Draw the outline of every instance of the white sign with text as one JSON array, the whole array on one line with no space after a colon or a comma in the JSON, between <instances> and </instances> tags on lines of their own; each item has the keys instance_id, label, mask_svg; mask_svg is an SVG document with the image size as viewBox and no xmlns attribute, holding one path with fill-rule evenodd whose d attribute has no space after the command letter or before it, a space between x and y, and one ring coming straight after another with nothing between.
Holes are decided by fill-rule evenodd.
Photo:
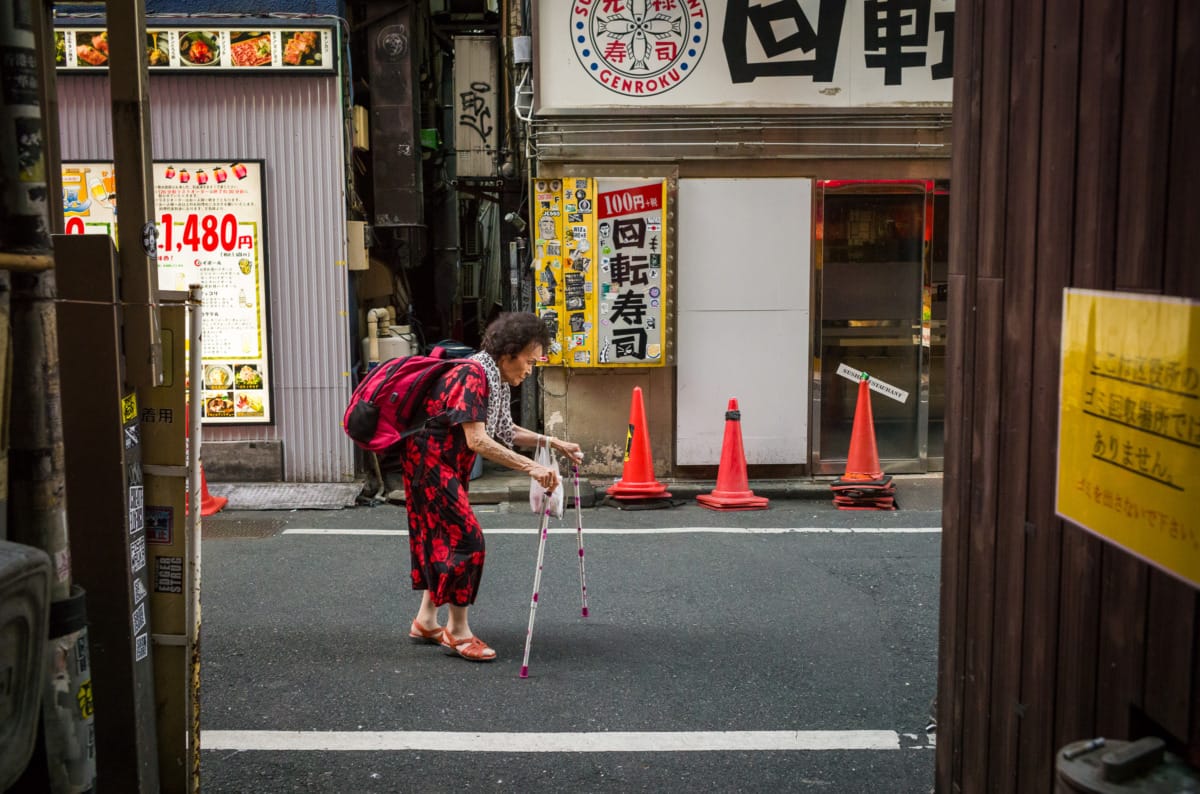
<instances>
[{"instance_id":1,"label":"white sign with text","mask_svg":"<svg viewBox=\"0 0 1200 794\"><path fill-rule=\"evenodd\" d=\"M607 107L709 108L752 107L949 107L952 100L954 0L538 0L536 48L538 111L544 113Z\"/></svg>"}]
</instances>

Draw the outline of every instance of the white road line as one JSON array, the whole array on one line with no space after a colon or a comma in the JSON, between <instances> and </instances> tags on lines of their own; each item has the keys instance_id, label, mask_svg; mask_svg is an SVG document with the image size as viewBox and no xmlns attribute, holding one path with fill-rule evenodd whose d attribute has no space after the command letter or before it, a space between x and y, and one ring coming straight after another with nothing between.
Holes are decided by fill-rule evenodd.
<instances>
[{"instance_id":1,"label":"white road line","mask_svg":"<svg viewBox=\"0 0 1200 794\"><path fill-rule=\"evenodd\" d=\"M733 751L901 750L899 734L889 730L693 732L626 732L556 733L371 731L328 731L204 730L199 744L203 750L268 751L394 751L413 750L463 752L544 753Z\"/></svg>"},{"instance_id":2,"label":"white road line","mask_svg":"<svg viewBox=\"0 0 1200 794\"><path fill-rule=\"evenodd\" d=\"M640 528L585 528L584 535L642 535L699 533L710 534L935 534L941 534L941 527L865 527L857 528L835 527L670 527ZM407 536L407 529L306 528L293 528L282 531L283 535L316 535ZM484 528L485 535L537 535L538 529L534 526L517 528ZM549 534L575 534L577 530L573 527L550 527Z\"/></svg>"}]
</instances>

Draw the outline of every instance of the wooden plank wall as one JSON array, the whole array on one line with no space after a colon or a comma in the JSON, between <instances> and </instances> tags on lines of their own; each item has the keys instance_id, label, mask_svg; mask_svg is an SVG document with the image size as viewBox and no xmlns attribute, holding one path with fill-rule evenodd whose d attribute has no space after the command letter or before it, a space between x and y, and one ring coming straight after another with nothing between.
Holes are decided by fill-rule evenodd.
<instances>
[{"instance_id":1,"label":"wooden plank wall","mask_svg":"<svg viewBox=\"0 0 1200 794\"><path fill-rule=\"evenodd\" d=\"M1039 792L1052 790L1056 749L1079 738L1160 735L1200 767L1200 592L1054 516L1062 290L1070 286L1200 298L1200 218L1193 193L1200 169L1200 3L1181 0L1057 0L1046 4L1011 0L958 0L957 9L946 452L936 775L937 792Z\"/></svg>"}]
</instances>

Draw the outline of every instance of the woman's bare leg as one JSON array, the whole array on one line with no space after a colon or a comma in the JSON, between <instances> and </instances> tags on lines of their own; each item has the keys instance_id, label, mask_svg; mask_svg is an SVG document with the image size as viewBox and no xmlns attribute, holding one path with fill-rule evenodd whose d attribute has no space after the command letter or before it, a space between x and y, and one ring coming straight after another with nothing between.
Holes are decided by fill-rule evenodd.
<instances>
[{"instance_id":1,"label":"woman's bare leg","mask_svg":"<svg viewBox=\"0 0 1200 794\"><path fill-rule=\"evenodd\" d=\"M425 590L423 593L422 601L418 612L415 621L419 626L427 630L432 630L438 627L437 614L437 608L433 603L429 590Z\"/></svg>"},{"instance_id":2,"label":"woman's bare leg","mask_svg":"<svg viewBox=\"0 0 1200 794\"><path fill-rule=\"evenodd\" d=\"M468 622L468 606L461 606L449 605L449 616L446 624L446 628L452 636L458 639L465 639L473 636Z\"/></svg>"}]
</instances>

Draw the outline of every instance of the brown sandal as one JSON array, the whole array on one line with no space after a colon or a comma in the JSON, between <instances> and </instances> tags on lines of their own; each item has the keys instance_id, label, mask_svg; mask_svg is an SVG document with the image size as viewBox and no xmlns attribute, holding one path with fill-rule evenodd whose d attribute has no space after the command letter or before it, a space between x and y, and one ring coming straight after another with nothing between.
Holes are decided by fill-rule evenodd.
<instances>
[{"instance_id":1,"label":"brown sandal","mask_svg":"<svg viewBox=\"0 0 1200 794\"><path fill-rule=\"evenodd\" d=\"M416 620L414 620L410 629L409 636L413 641L420 643L439 644L441 640L443 629L440 625L432 629L426 629L418 624Z\"/></svg>"},{"instance_id":2,"label":"brown sandal","mask_svg":"<svg viewBox=\"0 0 1200 794\"><path fill-rule=\"evenodd\" d=\"M441 643L442 647L465 659L480 662L490 662L496 658L496 652L475 636L463 639L454 638L447 629L444 628Z\"/></svg>"}]
</instances>

